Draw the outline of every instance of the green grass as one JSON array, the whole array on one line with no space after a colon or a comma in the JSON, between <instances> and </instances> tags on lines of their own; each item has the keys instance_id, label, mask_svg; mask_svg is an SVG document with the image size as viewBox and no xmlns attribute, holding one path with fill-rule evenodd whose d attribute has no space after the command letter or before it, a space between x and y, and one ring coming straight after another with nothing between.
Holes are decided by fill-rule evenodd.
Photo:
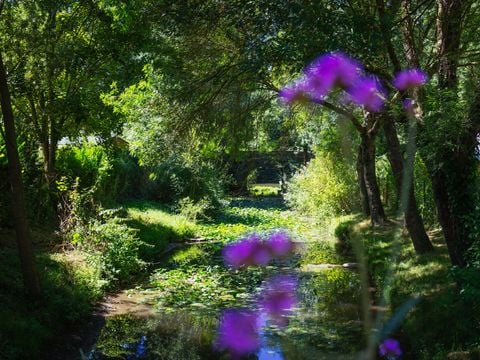
<instances>
[{"instance_id":1,"label":"green grass","mask_svg":"<svg viewBox=\"0 0 480 360\"><path fill-rule=\"evenodd\" d=\"M160 253L164 250L168 243L175 242L180 242L195 237L197 232L197 225L181 215L175 214L167 208L159 203L144 201L136 201L123 204L127 211L128 221L128 225L138 230L138 235L140 239L149 245L142 250L142 257L148 260L152 260Z\"/></svg>"},{"instance_id":2,"label":"green grass","mask_svg":"<svg viewBox=\"0 0 480 360\"><path fill-rule=\"evenodd\" d=\"M0 291L0 300L2 304L0 311L0 358L5 360L16 359L39 359L46 350L49 343L54 343L61 337L68 328L87 318L91 311L91 304L103 294L102 282L97 272L84 261L82 253L72 251L69 255L41 253L37 256L37 267L39 271L43 298L37 302L25 297L17 252L9 248L0 248L0 288L9 291Z\"/></svg>"},{"instance_id":3,"label":"green grass","mask_svg":"<svg viewBox=\"0 0 480 360\"><path fill-rule=\"evenodd\" d=\"M252 184L254 185L250 186L249 191L252 196L259 197L278 197L280 194L280 186L277 184Z\"/></svg>"},{"instance_id":4,"label":"green grass","mask_svg":"<svg viewBox=\"0 0 480 360\"><path fill-rule=\"evenodd\" d=\"M309 219L303 218L296 213L285 208L284 204L280 198L250 198L233 199L228 206L222 209L212 221L207 221L199 222L197 226L199 236L225 243L233 241L250 232L267 232L276 229L284 229L288 231L298 240L304 240L304 233L313 225Z\"/></svg>"},{"instance_id":5,"label":"green grass","mask_svg":"<svg viewBox=\"0 0 480 360\"><path fill-rule=\"evenodd\" d=\"M383 227L371 227L368 220L350 223L350 241L360 243L368 260L368 269L378 288L378 295L384 294L387 303L391 305L393 313L413 296L420 296L420 302L412 309L395 334L401 341L408 357L419 359L444 359L449 351L474 349L480 347L480 308L476 299L471 299L465 291L460 292L456 286L454 272L451 266L446 246L438 230L430 234L435 246L435 252L422 255L416 255L409 237L402 236L402 231L398 224L391 223ZM478 289L469 293L480 294Z\"/></svg>"}]
</instances>

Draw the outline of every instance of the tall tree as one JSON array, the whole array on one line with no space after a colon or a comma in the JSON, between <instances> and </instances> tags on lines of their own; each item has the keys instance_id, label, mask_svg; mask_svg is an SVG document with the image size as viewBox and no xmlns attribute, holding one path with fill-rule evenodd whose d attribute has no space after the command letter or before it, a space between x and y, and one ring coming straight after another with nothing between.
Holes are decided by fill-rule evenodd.
<instances>
[{"instance_id":1,"label":"tall tree","mask_svg":"<svg viewBox=\"0 0 480 360\"><path fill-rule=\"evenodd\" d=\"M414 4L409 0L402 0L403 13L401 24L403 32L406 59L409 66L416 67L423 57L434 55L435 60L431 66L430 73L437 76L436 87L430 87L426 93L412 94L424 109L424 124L420 124L419 141L419 150L431 177L433 192L439 219L452 263L463 267L467 265L466 254L472 243L475 235L469 231L469 223L475 215L475 190L476 165L475 152L480 124L477 116L471 116L478 104L476 95L470 103L471 110L469 115L464 109L468 103L460 97L458 70L462 54L470 48L471 40L462 43L462 34L465 29L466 18L469 16L472 2L467 0L437 0L436 12L430 11L431 22L436 21L435 33L431 30L422 38L418 36L418 30L413 26ZM425 38L435 41L436 47L425 47ZM427 54L424 49L431 50Z\"/></svg>"},{"instance_id":2,"label":"tall tree","mask_svg":"<svg viewBox=\"0 0 480 360\"><path fill-rule=\"evenodd\" d=\"M413 176L405 176L405 160L402 153L397 131L395 119L387 111L382 114L383 122L383 127L387 148L387 154L391 167L398 196L400 197L404 186L408 186L408 191L407 204L402 205L405 207L404 214L405 225L410 235L412 242L417 253L424 253L433 250L433 246L426 232L422 217L420 214L415 196ZM395 13L401 11L398 6L392 9L388 12L386 8L384 0L376 0L376 4L378 13L380 30L383 35L382 39L385 44L386 52L390 61L391 69L385 69L390 71L399 72L401 69L401 63L397 54L392 38L392 20ZM405 16L403 29L409 29L412 25L409 11L405 11L405 6L401 15ZM415 53L408 52L410 47L405 45L407 56L412 59L412 66L419 67L418 60ZM404 40L407 44L415 41L408 35L406 35ZM403 184L405 178L409 183ZM407 30L404 34L410 34Z\"/></svg>"},{"instance_id":3,"label":"tall tree","mask_svg":"<svg viewBox=\"0 0 480 360\"><path fill-rule=\"evenodd\" d=\"M36 298L41 296L40 286L36 270L34 256L26 212L25 199L21 171L21 165L17 147L15 126L7 77L7 73L3 63L2 53L0 51L0 101L5 132L5 140L8 160L10 181L12 197L12 212L14 218L18 249L20 257L22 272L26 291L32 296Z\"/></svg>"},{"instance_id":4,"label":"tall tree","mask_svg":"<svg viewBox=\"0 0 480 360\"><path fill-rule=\"evenodd\" d=\"M104 2L60 0L56 1L44 0L37 1L26 0L19 2L6 2L3 16L0 20L1 35L4 46L4 58L11 66L14 79L12 86L14 112L25 124L24 129L31 132L41 148L45 178L47 185L53 184L56 177L56 155L58 143L62 138L67 136L75 138L82 134L92 134L110 136L112 132L118 132L121 126L108 108L104 106L99 96L103 91L107 91L114 80L134 82L140 60L136 57L142 43L142 33L132 29L134 25L125 20L127 9L123 9L121 2ZM134 19L137 12L132 9L128 16Z\"/></svg>"}]
</instances>

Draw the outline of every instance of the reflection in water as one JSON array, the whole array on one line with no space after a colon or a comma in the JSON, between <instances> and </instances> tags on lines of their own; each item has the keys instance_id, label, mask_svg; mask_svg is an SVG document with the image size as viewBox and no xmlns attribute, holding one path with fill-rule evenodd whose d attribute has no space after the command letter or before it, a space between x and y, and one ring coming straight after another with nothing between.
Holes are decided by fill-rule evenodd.
<instances>
[{"instance_id":1,"label":"reflection in water","mask_svg":"<svg viewBox=\"0 0 480 360\"><path fill-rule=\"evenodd\" d=\"M267 347L263 347L257 352L258 360L283 360L285 359L282 354L282 352L279 346L274 347L270 347L266 346Z\"/></svg>"},{"instance_id":2,"label":"reflection in water","mask_svg":"<svg viewBox=\"0 0 480 360\"><path fill-rule=\"evenodd\" d=\"M262 323L262 327L260 333L261 343L261 347L257 353L258 360L283 360L284 358L282 352L281 347L277 339L269 339L268 335L265 331L264 325L267 325L268 319L267 315L264 312L260 317L260 322Z\"/></svg>"},{"instance_id":3,"label":"reflection in water","mask_svg":"<svg viewBox=\"0 0 480 360\"><path fill-rule=\"evenodd\" d=\"M362 330L358 308L359 298L359 282L357 273L342 269L329 269L318 273L299 273L297 294L298 298L297 310L288 316L289 324L284 327L278 326L272 321L265 319L266 324L261 333L261 345L259 350L248 358L266 360L323 358L328 359L351 359L362 346ZM149 318L138 318L131 316L117 316L108 318L95 349L89 359L137 359L146 360L155 359L175 360L228 359L228 355L212 347L216 334L218 319L222 309L205 309L204 314L195 307L173 310L170 314L161 313ZM121 344L132 344L125 347Z\"/></svg>"}]
</instances>

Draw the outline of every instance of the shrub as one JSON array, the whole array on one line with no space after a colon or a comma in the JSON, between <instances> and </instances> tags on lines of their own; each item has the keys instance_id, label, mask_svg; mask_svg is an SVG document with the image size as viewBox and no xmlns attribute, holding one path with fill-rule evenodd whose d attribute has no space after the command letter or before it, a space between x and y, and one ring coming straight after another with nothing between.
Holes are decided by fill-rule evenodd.
<instances>
[{"instance_id":1,"label":"shrub","mask_svg":"<svg viewBox=\"0 0 480 360\"><path fill-rule=\"evenodd\" d=\"M209 208L218 208L221 204L221 200L224 196L224 189L227 179L224 170L212 162L199 159L194 159L188 160L178 156L171 156L153 169L151 178L154 182L154 198L162 202L173 203L177 203L180 199L189 198L195 204L201 202L208 203Z\"/></svg>"},{"instance_id":2,"label":"shrub","mask_svg":"<svg viewBox=\"0 0 480 360\"><path fill-rule=\"evenodd\" d=\"M358 206L357 185L355 177L355 172L351 165L335 159L330 155L321 153L315 158L309 164L294 175L288 185L288 190L285 197L288 204L302 212L316 217L322 219L350 212Z\"/></svg>"},{"instance_id":3,"label":"shrub","mask_svg":"<svg viewBox=\"0 0 480 360\"><path fill-rule=\"evenodd\" d=\"M351 244L352 238L352 227L355 223L355 220L348 221L342 222L335 228L334 233L337 241L335 245L336 254L337 253L345 257L353 255L352 242Z\"/></svg>"},{"instance_id":4,"label":"shrub","mask_svg":"<svg viewBox=\"0 0 480 360\"><path fill-rule=\"evenodd\" d=\"M113 202L120 198L130 197L135 195L133 188L137 192L143 177L141 169L134 158L129 155L126 150L112 149L108 151L103 147L99 145L89 144L84 144L80 146L73 146L63 147L58 150L57 163L58 172L62 175L61 182L68 189L76 188L82 191L89 189L97 202Z\"/></svg>"},{"instance_id":5,"label":"shrub","mask_svg":"<svg viewBox=\"0 0 480 360\"><path fill-rule=\"evenodd\" d=\"M198 202L194 202L191 198L187 197L182 199L178 203L178 209L180 214L189 220L195 222L198 218L202 218L207 220L210 218L206 215L213 210L211 204L208 199L204 198L199 200Z\"/></svg>"},{"instance_id":6,"label":"shrub","mask_svg":"<svg viewBox=\"0 0 480 360\"><path fill-rule=\"evenodd\" d=\"M82 239L82 243L86 248L92 252L91 259L97 264L101 271L103 277L108 281L123 280L127 280L131 275L135 274L144 267L145 263L139 258L139 249L144 244L137 236L137 231L129 227L123 222L124 220L117 217L113 217L104 222L94 221L88 230L87 236Z\"/></svg>"}]
</instances>

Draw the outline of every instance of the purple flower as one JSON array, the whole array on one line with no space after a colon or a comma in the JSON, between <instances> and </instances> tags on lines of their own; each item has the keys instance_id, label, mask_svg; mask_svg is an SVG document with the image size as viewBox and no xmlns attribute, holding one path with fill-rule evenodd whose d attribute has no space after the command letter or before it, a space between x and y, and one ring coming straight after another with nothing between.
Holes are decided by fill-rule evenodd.
<instances>
[{"instance_id":1,"label":"purple flower","mask_svg":"<svg viewBox=\"0 0 480 360\"><path fill-rule=\"evenodd\" d=\"M384 356L390 359L393 359L400 356L402 353L400 346L400 344L397 340L389 338L390 339L385 339L379 347L379 352L380 356Z\"/></svg>"},{"instance_id":2,"label":"purple flower","mask_svg":"<svg viewBox=\"0 0 480 360\"><path fill-rule=\"evenodd\" d=\"M269 281L265 286L261 295L260 303L262 308L277 324L281 325L285 324L283 317L291 312L298 301L296 297L296 290L298 282L296 278L292 276L282 275L278 275Z\"/></svg>"},{"instance_id":3,"label":"purple flower","mask_svg":"<svg viewBox=\"0 0 480 360\"><path fill-rule=\"evenodd\" d=\"M251 258L255 248L255 241L249 238L246 238L232 244L227 245L223 249L223 257L226 264L235 268L238 268L242 266L247 265L251 262Z\"/></svg>"},{"instance_id":4,"label":"purple flower","mask_svg":"<svg viewBox=\"0 0 480 360\"><path fill-rule=\"evenodd\" d=\"M410 69L399 72L393 80L393 85L399 90L406 90L412 88L418 87L424 85L427 81L427 76L422 70L416 69Z\"/></svg>"},{"instance_id":5,"label":"purple flower","mask_svg":"<svg viewBox=\"0 0 480 360\"><path fill-rule=\"evenodd\" d=\"M257 314L251 311L243 310L226 310L223 314L221 318L218 330L218 334L217 343L219 348L228 350L233 356L237 357L256 351L260 345L259 328L258 318Z\"/></svg>"},{"instance_id":6,"label":"purple flower","mask_svg":"<svg viewBox=\"0 0 480 360\"><path fill-rule=\"evenodd\" d=\"M266 244L270 250L272 256L281 258L286 256L293 250L294 246L293 242L292 242L287 234L281 230L270 235L266 242Z\"/></svg>"},{"instance_id":7,"label":"purple flower","mask_svg":"<svg viewBox=\"0 0 480 360\"><path fill-rule=\"evenodd\" d=\"M386 93L376 77L371 76L369 77L365 77L358 81L353 87L348 90L350 97L351 101L357 104L363 106L367 110L371 112L378 112L383 106L385 101Z\"/></svg>"},{"instance_id":8,"label":"purple flower","mask_svg":"<svg viewBox=\"0 0 480 360\"><path fill-rule=\"evenodd\" d=\"M266 244L266 243L261 240L259 240L255 242L254 252L253 250L251 261L252 265L265 266L272 260L272 256L269 248Z\"/></svg>"},{"instance_id":9,"label":"purple flower","mask_svg":"<svg viewBox=\"0 0 480 360\"><path fill-rule=\"evenodd\" d=\"M309 97L307 93L307 89L306 85L304 81L298 81L290 85L285 86L284 88L280 90L279 95L280 100L284 103L290 105L296 102L304 102L309 101Z\"/></svg>"},{"instance_id":10,"label":"purple flower","mask_svg":"<svg viewBox=\"0 0 480 360\"><path fill-rule=\"evenodd\" d=\"M336 85L343 87L350 87L357 81L361 74L362 68L359 63L341 52L335 52L333 53L325 54L316 59L305 71L307 80L307 87L313 94L315 98L322 98Z\"/></svg>"},{"instance_id":11,"label":"purple flower","mask_svg":"<svg viewBox=\"0 0 480 360\"><path fill-rule=\"evenodd\" d=\"M246 238L224 247L223 252L223 257L226 264L235 268L252 265L265 266L271 261L272 257L269 249L259 236L256 234L252 234Z\"/></svg>"}]
</instances>

